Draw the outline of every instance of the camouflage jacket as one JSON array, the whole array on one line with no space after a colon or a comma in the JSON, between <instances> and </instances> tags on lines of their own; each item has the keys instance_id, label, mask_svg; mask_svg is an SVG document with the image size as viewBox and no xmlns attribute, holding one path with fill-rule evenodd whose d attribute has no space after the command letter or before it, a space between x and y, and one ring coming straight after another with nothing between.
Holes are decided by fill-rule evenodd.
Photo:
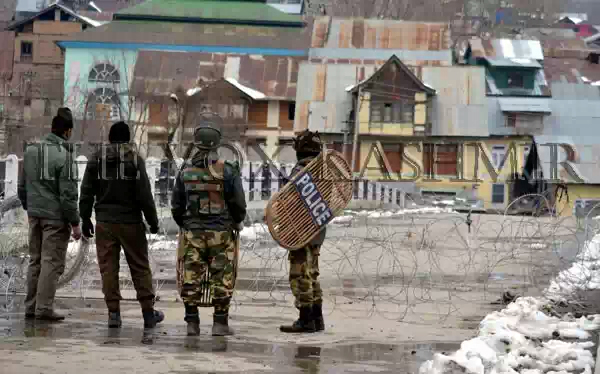
<instances>
[{"instance_id":1,"label":"camouflage jacket","mask_svg":"<svg viewBox=\"0 0 600 374\"><path fill-rule=\"evenodd\" d=\"M205 160L200 157L195 157L190 164L186 164L176 179L171 201L172 215L178 225L188 231L230 231L233 225L244 221L246 214L246 202L239 167L235 163L219 161L212 164L209 169L205 164Z\"/></svg>"}]
</instances>

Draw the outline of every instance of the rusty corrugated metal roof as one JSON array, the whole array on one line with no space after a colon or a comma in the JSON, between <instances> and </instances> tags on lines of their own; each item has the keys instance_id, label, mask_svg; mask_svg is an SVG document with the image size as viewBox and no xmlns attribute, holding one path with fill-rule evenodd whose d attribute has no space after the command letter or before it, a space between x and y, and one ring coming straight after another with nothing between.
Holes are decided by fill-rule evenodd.
<instances>
[{"instance_id":1,"label":"rusty corrugated metal roof","mask_svg":"<svg viewBox=\"0 0 600 374\"><path fill-rule=\"evenodd\" d=\"M523 40L501 39L485 39L478 38L469 40L472 52L472 57L479 58L491 57L492 58L517 58L543 60L544 58L543 48L539 40Z\"/></svg>"},{"instance_id":2,"label":"rusty corrugated metal roof","mask_svg":"<svg viewBox=\"0 0 600 374\"><path fill-rule=\"evenodd\" d=\"M15 33L12 31L0 31L0 79L6 80L12 78L14 55L14 47Z\"/></svg>"},{"instance_id":3,"label":"rusty corrugated metal roof","mask_svg":"<svg viewBox=\"0 0 600 374\"><path fill-rule=\"evenodd\" d=\"M348 19L325 17L319 17L314 20L311 48L335 48L358 49L389 49L419 51L443 51L451 48L450 25L443 23L423 23L402 21L352 18Z\"/></svg>"},{"instance_id":4,"label":"rusty corrugated metal roof","mask_svg":"<svg viewBox=\"0 0 600 374\"><path fill-rule=\"evenodd\" d=\"M245 55L240 55L213 53L195 53L156 51L139 51L134 73L134 80L132 90L136 93L149 93L162 94L173 92L180 87L185 90L196 87L198 80L213 81L223 78L233 78L243 85L265 94L267 98L287 100L295 100L298 77L299 63L306 58L300 57Z\"/></svg>"},{"instance_id":5,"label":"rusty corrugated metal roof","mask_svg":"<svg viewBox=\"0 0 600 374\"><path fill-rule=\"evenodd\" d=\"M547 58L544 63L544 69L548 81L553 82L576 83L589 84L600 81L600 65L591 63L589 60L577 58Z\"/></svg>"}]
</instances>

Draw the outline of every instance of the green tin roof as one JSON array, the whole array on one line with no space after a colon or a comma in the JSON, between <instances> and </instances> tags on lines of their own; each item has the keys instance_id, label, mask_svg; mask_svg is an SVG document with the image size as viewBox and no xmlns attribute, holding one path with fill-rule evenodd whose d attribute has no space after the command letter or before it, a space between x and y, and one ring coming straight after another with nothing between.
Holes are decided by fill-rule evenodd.
<instances>
[{"instance_id":1,"label":"green tin roof","mask_svg":"<svg viewBox=\"0 0 600 374\"><path fill-rule=\"evenodd\" d=\"M287 14L267 4L262 0L157 0L150 0L119 12L114 15L114 20L152 20L206 23L216 23L277 26L303 26L303 22L300 16Z\"/></svg>"}]
</instances>

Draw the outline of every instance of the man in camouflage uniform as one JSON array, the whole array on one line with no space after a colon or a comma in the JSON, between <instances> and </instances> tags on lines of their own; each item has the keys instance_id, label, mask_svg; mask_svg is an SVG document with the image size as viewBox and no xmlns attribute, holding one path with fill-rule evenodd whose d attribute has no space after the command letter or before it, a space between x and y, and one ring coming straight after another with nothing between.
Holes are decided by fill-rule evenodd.
<instances>
[{"instance_id":1,"label":"man in camouflage uniform","mask_svg":"<svg viewBox=\"0 0 600 374\"><path fill-rule=\"evenodd\" d=\"M182 230L182 238L178 253L178 258L183 257L184 265L181 295L185 305L185 318L188 336L196 336L200 333L198 307L202 296L201 289L202 278L208 268L210 272L210 283L212 292L214 309L212 335L217 336L233 335L233 331L228 325L229 306L235 282L234 265L237 237L246 213L246 203L238 165L212 157L220 143L221 127L217 117L212 120L204 120L194 133L196 152L190 163L186 162L175 183L172 198L172 210L173 218Z\"/></svg>"},{"instance_id":2,"label":"man in camouflage uniform","mask_svg":"<svg viewBox=\"0 0 600 374\"><path fill-rule=\"evenodd\" d=\"M300 318L291 325L280 326L280 331L288 333L308 333L324 330L324 322L322 312L322 291L318 280L319 272L319 261L320 249L325 239L327 229L323 229L309 244L302 248L289 251L290 272L289 277L290 286L295 299L295 305L299 310ZM322 146L319 134L306 130L293 141L298 161L290 175L290 179L299 172L321 153Z\"/></svg>"}]
</instances>

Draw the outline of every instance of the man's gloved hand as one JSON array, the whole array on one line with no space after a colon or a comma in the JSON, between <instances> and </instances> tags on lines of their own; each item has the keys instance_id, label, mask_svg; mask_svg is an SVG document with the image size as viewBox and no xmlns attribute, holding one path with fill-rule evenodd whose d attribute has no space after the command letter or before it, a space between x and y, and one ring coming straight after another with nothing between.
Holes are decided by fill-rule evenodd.
<instances>
[{"instance_id":1,"label":"man's gloved hand","mask_svg":"<svg viewBox=\"0 0 600 374\"><path fill-rule=\"evenodd\" d=\"M233 229L236 231L242 231L244 226L242 221L238 223L234 223L233 225Z\"/></svg>"},{"instance_id":2,"label":"man's gloved hand","mask_svg":"<svg viewBox=\"0 0 600 374\"><path fill-rule=\"evenodd\" d=\"M157 234L159 231L159 227L157 226L150 226L150 230L149 228L151 234Z\"/></svg>"},{"instance_id":3,"label":"man's gloved hand","mask_svg":"<svg viewBox=\"0 0 600 374\"><path fill-rule=\"evenodd\" d=\"M95 232L94 230L94 226L91 220L85 220L82 225L82 233L85 238L89 238L93 237Z\"/></svg>"}]
</instances>

